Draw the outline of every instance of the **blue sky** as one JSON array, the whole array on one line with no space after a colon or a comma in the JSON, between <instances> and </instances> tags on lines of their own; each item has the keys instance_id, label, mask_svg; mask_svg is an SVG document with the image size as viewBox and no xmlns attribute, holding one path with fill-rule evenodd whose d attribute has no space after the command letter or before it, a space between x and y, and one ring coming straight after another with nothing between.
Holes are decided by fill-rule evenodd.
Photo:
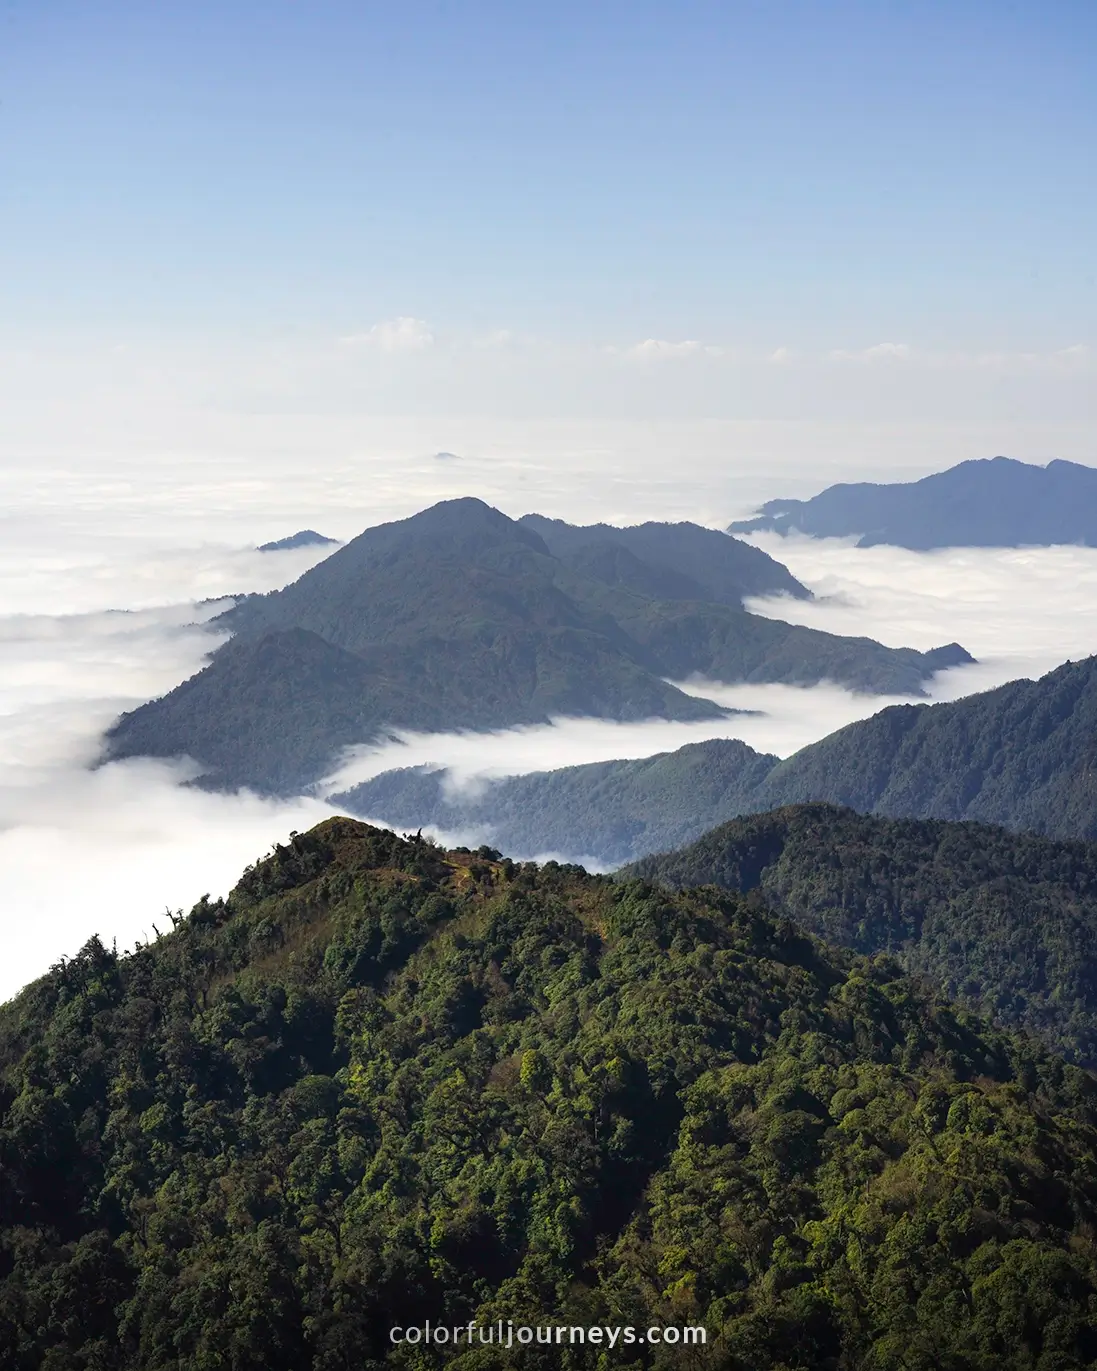
<instances>
[{"instance_id":1,"label":"blue sky","mask_svg":"<svg viewBox=\"0 0 1097 1371\"><path fill-rule=\"evenodd\" d=\"M44 398L62 387L74 419L81 392L92 409L185 405L228 410L789 418L1097 421L1097 81L1097 4L966 0L623 3L346 3L342 0L0 1L0 403L40 425Z\"/></svg>"},{"instance_id":2,"label":"blue sky","mask_svg":"<svg viewBox=\"0 0 1097 1371\"><path fill-rule=\"evenodd\" d=\"M931 345L1018 348L1068 346L1087 334L1096 312L1097 7L1090 3L634 3L333 3L329 0L167 4L6 0L0 13L0 199L3 331L262 334L343 332L394 316L414 316L451 330L512 328L572 341L690 337L839 347L901 336Z\"/></svg>"}]
</instances>

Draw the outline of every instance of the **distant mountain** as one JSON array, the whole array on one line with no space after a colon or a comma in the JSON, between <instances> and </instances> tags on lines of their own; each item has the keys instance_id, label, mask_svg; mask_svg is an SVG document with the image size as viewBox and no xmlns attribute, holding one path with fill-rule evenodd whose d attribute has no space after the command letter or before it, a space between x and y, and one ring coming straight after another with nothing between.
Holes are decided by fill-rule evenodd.
<instances>
[{"instance_id":1,"label":"distant mountain","mask_svg":"<svg viewBox=\"0 0 1097 1371\"><path fill-rule=\"evenodd\" d=\"M616 761L543 772L486 785L473 799L447 798L441 773L391 772L346 792L339 800L355 813L410 827L432 823L443 829L478 825L488 838L526 856L544 852L611 865L690 840L721 821L786 805L823 801L882 816L979 821L1064 839L1097 839L1097 657L1063 665L1037 681L1021 680L954 702L931 705L897 705L850 725L780 761L739 743L716 739L640 761Z\"/></svg>"},{"instance_id":2,"label":"distant mountain","mask_svg":"<svg viewBox=\"0 0 1097 1371\"><path fill-rule=\"evenodd\" d=\"M971 657L955 644L926 653L831 635L755 616L730 603L697 601L684 586L676 599L667 579L684 573L642 563L623 545L615 551L629 562L632 584L612 583L553 555L537 532L474 499L447 501L408 519L367 530L279 592L245 597L215 622L235 633L206 669L167 695L124 716L107 737L106 757L189 755L207 768L205 784L289 793L330 771L340 747L369 741L394 728L485 728L539 722L560 714L619 719L719 719L726 710L666 683L696 676L726 681L841 682L866 692L919 693L928 674ZM778 563L752 555L747 562L752 581L788 591L789 573ZM734 540L698 529L705 542ZM677 526L676 540L691 538L688 526Z\"/></svg>"},{"instance_id":3,"label":"distant mountain","mask_svg":"<svg viewBox=\"0 0 1097 1371\"><path fill-rule=\"evenodd\" d=\"M259 546L258 551L265 552L294 549L305 546L320 545L336 545L338 540L324 536L311 529L305 529L275 541L265 543Z\"/></svg>"},{"instance_id":4,"label":"distant mountain","mask_svg":"<svg viewBox=\"0 0 1097 1371\"><path fill-rule=\"evenodd\" d=\"M245 872L227 899L201 900L170 932L124 956L94 938L0 1009L0 1364L8 1371L547 1371L1084 1371L1097 1359L1097 1082L1032 1039L950 1004L888 957L864 958L822 943L758 897L597 878L575 868L519 866L490 852L446 851L338 818L292 838Z\"/></svg>"},{"instance_id":5,"label":"distant mountain","mask_svg":"<svg viewBox=\"0 0 1097 1371\"><path fill-rule=\"evenodd\" d=\"M742 893L758 890L769 904L822 938L865 954L892 953L911 971L924 976L940 991L996 1018L1001 1024L1038 1033L1055 1050L1097 1068L1097 843L1056 841L973 823L881 819L814 803L727 822L680 851L645 858L618 873L622 879L655 879L677 889L711 884Z\"/></svg>"},{"instance_id":6,"label":"distant mountain","mask_svg":"<svg viewBox=\"0 0 1097 1371\"><path fill-rule=\"evenodd\" d=\"M595 763L508 778L462 796L445 787L446 772L419 767L387 772L330 799L350 812L407 830L429 825L443 831L471 831L483 826L492 845L524 858L553 854L573 860L585 858L607 867L629 860L641 852L659 851L688 841L751 803L752 795L779 759L756 752L738 740L716 740L638 760Z\"/></svg>"},{"instance_id":7,"label":"distant mountain","mask_svg":"<svg viewBox=\"0 0 1097 1371\"><path fill-rule=\"evenodd\" d=\"M657 598L696 600L740 607L745 596L783 594L798 598L810 598L810 592L779 562L727 534L687 522L673 524L653 522L621 529L605 524L577 526L531 513L518 522L539 534L552 554L609 584L630 586L637 566L643 567L646 579L636 588Z\"/></svg>"},{"instance_id":8,"label":"distant mountain","mask_svg":"<svg viewBox=\"0 0 1097 1371\"><path fill-rule=\"evenodd\" d=\"M999 456L991 459L971 460L911 483L882 484L864 483L834 485L809 500L777 499L765 503L756 517L730 524L729 533L773 531L783 534L795 531L819 537L859 535L859 547L889 544L920 550L950 546L1006 546L1072 544L1097 545L1097 468L1056 459L1042 467Z\"/></svg>"}]
</instances>

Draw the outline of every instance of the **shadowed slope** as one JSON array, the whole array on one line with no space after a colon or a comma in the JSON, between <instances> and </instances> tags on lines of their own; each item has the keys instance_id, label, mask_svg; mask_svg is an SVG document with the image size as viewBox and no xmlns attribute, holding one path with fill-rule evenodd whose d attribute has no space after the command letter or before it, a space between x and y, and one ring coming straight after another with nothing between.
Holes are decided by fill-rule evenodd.
<instances>
[{"instance_id":1,"label":"shadowed slope","mask_svg":"<svg viewBox=\"0 0 1097 1371\"><path fill-rule=\"evenodd\" d=\"M759 890L769 904L820 936L865 954L890 952L942 990L1010 1025L1039 1033L1052 1047L1090 1066L1097 1066L1097 843L1057 841L974 823L880 819L825 804L796 806L725 823L683 849L641 859L618 875L663 881L677 889L709 883L740 892Z\"/></svg>"},{"instance_id":2,"label":"shadowed slope","mask_svg":"<svg viewBox=\"0 0 1097 1371\"><path fill-rule=\"evenodd\" d=\"M107 737L106 757L189 755L206 769L207 784L289 793L307 787L337 765L339 748L382 738L393 728L488 728L546 721L556 715L583 715L619 720L720 718L725 711L666 682L699 674L725 680L794 681L841 680L859 689L918 693L930 672L968 655L955 646L928 654L828 635L756 617L726 604L655 598L635 587L646 577L649 590L667 579L662 571L636 563L623 583L613 584L554 558L536 532L476 500L447 501L406 520L369 529L279 592L247 597L216 621L236 636L207 669L164 697L124 716ZM695 531L730 544L724 535Z\"/></svg>"}]
</instances>

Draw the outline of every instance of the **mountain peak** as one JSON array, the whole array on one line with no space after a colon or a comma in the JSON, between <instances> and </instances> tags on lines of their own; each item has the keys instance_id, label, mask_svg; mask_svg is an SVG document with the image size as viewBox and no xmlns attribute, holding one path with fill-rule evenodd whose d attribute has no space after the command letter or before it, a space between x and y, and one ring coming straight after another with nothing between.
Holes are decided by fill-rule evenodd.
<instances>
[{"instance_id":1,"label":"mountain peak","mask_svg":"<svg viewBox=\"0 0 1097 1371\"><path fill-rule=\"evenodd\" d=\"M302 529L286 537L259 545L258 552L268 552L294 549L307 546L335 545L339 540L325 536L311 529Z\"/></svg>"},{"instance_id":2,"label":"mountain peak","mask_svg":"<svg viewBox=\"0 0 1097 1371\"><path fill-rule=\"evenodd\" d=\"M796 532L816 537L859 536L862 547L885 544L920 550L952 546L1046 546L1060 544L1097 545L1097 469L1056 459L1042 466L998 455L990 458L971 459L916 481L886 484L866 482L834 484L808 500L784 499L765 502L754 517L731 524L728 532Z\"/></svg>"}]
</instances>

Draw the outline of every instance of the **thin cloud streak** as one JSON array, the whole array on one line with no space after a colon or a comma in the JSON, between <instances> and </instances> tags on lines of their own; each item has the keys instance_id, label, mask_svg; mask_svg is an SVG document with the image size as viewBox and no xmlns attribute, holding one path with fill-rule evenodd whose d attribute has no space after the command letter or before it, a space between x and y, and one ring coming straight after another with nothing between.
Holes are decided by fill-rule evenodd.
<instances>
[{"instance_id":1,"label":"thin cloud streak","mask_svg":"<svg viewBox=\"0 0 1097 1371\"><path fill-rule=\"evenodd\" d=\"M377 323L364 332L345 336L340 341L347 345L374 347L385 353L417 353L433 347L435 336L429 324L422 320L406 316L399 317Z\"/></svg>"},{"instance_id":2,"label":"thin cloud streak","mask_svg":"<svg viewBox=\"0 0 1097 1371\"><path fill-rule=\"evenodd\" d=\"M439 733L395 731L385 743L349 748L335 770L317 789L326 799L392 769L419 766L446 772L442 790L466 797L481 793L493 780L598 761L635 759L714 739L740 739L758 751L784 757L831 732L893 704L925 702L921 697L862 695L830 681L806 687L777 684L727 684L697 678L673 683L688 693L710 699L738 713L724 719L677 723L659 719L627 723L578 717L557 717L548 723L504 730ZM1002 666L977 664L939 673L930 684L930 700L953 699L1003 683Z\"/></svg>"}]
</instances>

